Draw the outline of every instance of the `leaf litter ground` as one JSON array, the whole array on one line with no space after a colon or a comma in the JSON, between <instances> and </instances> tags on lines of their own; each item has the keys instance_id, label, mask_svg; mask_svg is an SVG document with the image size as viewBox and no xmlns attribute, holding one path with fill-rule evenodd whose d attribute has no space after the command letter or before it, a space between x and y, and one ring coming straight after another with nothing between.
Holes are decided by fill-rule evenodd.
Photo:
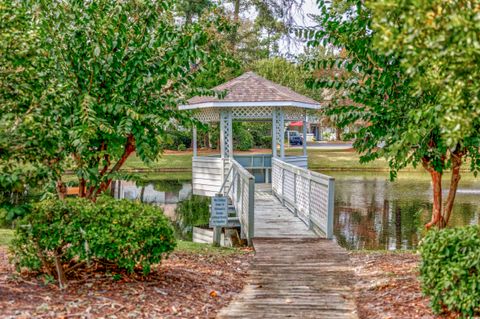
<instances>
[{"instance_id":1,"label":"leaf litter ground","mask_svg":"<svg viewBox=\"0 0 480 319\"><path fill-rule=\"evenodd\" d=\"M17 274L8 261L7 249L0 247L0 317L5 318L97 318L101 317L110 318L213 318L220 308L224 307L243 287L248 267L253 253L243 252L226 254L175 252L159 266L156 267L148 277L143 277L140 273L127 276L123 273L110 270L101 265L87 269L79 269L71 276L68 287L63 291L43 277L30 274Z\"/></svg>"}]
</instances>

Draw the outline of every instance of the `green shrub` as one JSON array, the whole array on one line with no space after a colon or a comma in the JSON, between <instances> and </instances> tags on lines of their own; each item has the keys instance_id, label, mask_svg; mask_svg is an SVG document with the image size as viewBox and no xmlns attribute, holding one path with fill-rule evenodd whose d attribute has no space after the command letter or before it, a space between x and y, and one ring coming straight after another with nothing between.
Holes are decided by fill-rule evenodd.
<instances>
[{"instance_id":1,"label":"green shrub","mask_svg":"<svg viewBox=\"0 0 480 319\"><path fill-rule=\"evenodd\" d=\"M272 136L263 136L260 138L260 142L257 146L261 148L271 148L272 146Z\"/></svg>"},{"instance_id":2,"label":"green shrub","mask_svg":"<svg viewBox=\"0 0 480 319\"><path fill-rule=\"evenodd\" d=\"M179 144L177 148L178 151L186 151L187 148L186 148L185 144Z\"/></svg>"},{"instance_id":3,"label":"green shrub","mask_svg":"<svg viewBox=\"0 0 480 319\"><path fill-rule=\"evenodd\" d=\"M430 231L423 240L420 246L422 260L420 269L423 294L430 296L433 310L437 313L447 310L460 313L464 316L471 317L480 310L480 228L476 226L467 226L467 227L447 229L436 231Z\"/></svg>"},{"instance_id":4,"label":"green shrub","mask_svg":"<svg viewBox=\"0 0 480 319\"><path fill-rule=\"evenodd\" d=\"M251 149L253 146L253 139L252 135L246 128L241 125L239 125L243 123L234 123L233 130L233 145L235 150L243 151L247 151Z\"/></svg>"},{"instance_id":5,"label":"green shrub","mask_svg":"<svg viewBox=\"0 0 480 319\"><path fill-rule=\"evenodd\" d=\"M129 272L133 272L136 267L142 267L144 274L149 274L152 265L160 262L162 258L174 249L175 241L172 228L169 222L159 209L153 206L125 200L116 200L109 197L100 197L96 204L84 199L48 200L33 205L32 212L21 220L16 229L15 236L11 246L14 256L14 261L18 269L22 267L50 274L57 273L59 279L62 274L57 271L56 264L57 260L63 267L64 274L68 275L69 268L82 262L101 262L116 266Z\"/></svg>"}]
</instances>

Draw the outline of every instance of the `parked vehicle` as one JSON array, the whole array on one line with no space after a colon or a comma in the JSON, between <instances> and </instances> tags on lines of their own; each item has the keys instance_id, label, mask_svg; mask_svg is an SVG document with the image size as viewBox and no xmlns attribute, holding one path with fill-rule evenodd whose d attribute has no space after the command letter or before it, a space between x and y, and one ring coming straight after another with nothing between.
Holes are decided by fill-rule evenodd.
<instances>
[{"instance_id":1,"label":"parked vehicle","mask_svg":"<svg viewBox=\"0 0 480 319\"><path fill-rule=\"evenodd\" d=\"M303 145L303 138L301 136L297 135L293 136L290 136L289 144L292 145Z\"/></svg>"}]
</instances>

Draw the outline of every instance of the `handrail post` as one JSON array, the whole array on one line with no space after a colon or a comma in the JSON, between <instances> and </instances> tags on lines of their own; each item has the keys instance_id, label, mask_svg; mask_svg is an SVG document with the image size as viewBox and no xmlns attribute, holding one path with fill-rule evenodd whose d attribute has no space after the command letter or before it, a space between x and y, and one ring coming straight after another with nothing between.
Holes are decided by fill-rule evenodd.
<instances>
[{"instance_id":1,"label":"handrail post","mask_svg":"<svg viewBox=\"0 0 480 319\"><path fill-rule=\"evenodd\" d=\"M254 210L255 212L254 206L255 186L255 182L254 178L250 177L248 181L248 194L249 198L248 209L248 231L247 238L249 247L250 246L252 246L252 240L254 236Z\"/></svg>"},{"instance_id":2,"label":"handrail post","mask_svg":"<svg viewBox=\"0 0 480 319\"><path fill-rule=\"evenodd\" d=\"M309 197L308 204L308 226L310 230L313 229L313 224L311 214L312 216L312 209L311 205L312 197L311 199L312 189L312 181L313 180L309 179L309 184L308 189L309 187L308 194L308 199Z\"/></svg>"},{"instance_id":3,"label":"handrail post","mask_svg":"<svg viewBox=\"0 0 480 319\"><path fill-rule=\"evenodd\" d=\"M282 166L281 170L282 174L282 192L281 197L282 201L282 205L285 206L285 186L284 188L285 180L285 170Z\"/></svg>"},{"instance_id":4,"label":"handrail post","mask_svg":"<svg viewBox=\"0 0 480 319\"><path fill-rule=\"evenodd\" d=\"M333 236L334 213L334 179L330 178L328 182L328 207L327 222L327 226L326 237L330 240Z\"/></svg>"},{"instance_id":5,"label":"handrail post","mask_svg":"<svg viewBox=\"0 0 480 319\"><path fill-rule=\"evenodd\" d=\"M298 174L294 173L294 182L293 180L294 185L293 189L294 199L294 216L296 217L298 216L297 203L297 175Z\"/></svg>"}]
</instances>

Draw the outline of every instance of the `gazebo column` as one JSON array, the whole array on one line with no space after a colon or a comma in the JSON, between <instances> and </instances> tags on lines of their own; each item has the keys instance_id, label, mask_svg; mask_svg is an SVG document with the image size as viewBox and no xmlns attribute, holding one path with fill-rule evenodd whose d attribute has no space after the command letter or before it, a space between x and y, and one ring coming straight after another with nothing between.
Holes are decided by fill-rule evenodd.
<instances>
[{"instance_id":1,"label":"gazebo column","mask_svg":"<svg viewBox=\"0 0 480 319\"><path fill-rule=\"evenodd\" d=\"M197 157L197 130L196 126L193 127L192 138L193 155L193 157Z\"/></svg>"},{"instance_id":2,"label":"gazebo column","mask_svg":"<svg viewBox=\"0 0 480 319\"><path fill-rule=\"evenodd\" d=\"M306 111L304 111L303 124L303 141L302 145L303 147L303 155L306 156L307 156L307 118Z\"/></svg>"},{"instance_id":3,"label":"gazebo column","mask_svg":"<svg viewBox=\"0 0 480 319\"><path fill-rule=\"evenodd\" d=\"M284 123L284 112L282 108L277 108L275 112L276 125L277 141L280 145L280 158L284 158L285 157L284 134L285 127Z\"/></svg>"},{"instance_id":4,"label":"gazebo column","mask_svg":"<svg viewBox=\"0 0 480 319\"><path fill-rule=\"evenodd\" d=\"M272 112L272 155L274 158L277 157L277 130L276 109L274 108Z\"/></svg>"},{"instance_id":5,"label":"gazebo column","mask_svg":"<svg viewBox=\"0 0 480 319\"><path fill-rule=\"evenodd\" d=\"M221 158L233 158L233 140L232 119L232 115L231 110L223 110L220 114L220 140Z\"/></svg>"}]
</instances>

